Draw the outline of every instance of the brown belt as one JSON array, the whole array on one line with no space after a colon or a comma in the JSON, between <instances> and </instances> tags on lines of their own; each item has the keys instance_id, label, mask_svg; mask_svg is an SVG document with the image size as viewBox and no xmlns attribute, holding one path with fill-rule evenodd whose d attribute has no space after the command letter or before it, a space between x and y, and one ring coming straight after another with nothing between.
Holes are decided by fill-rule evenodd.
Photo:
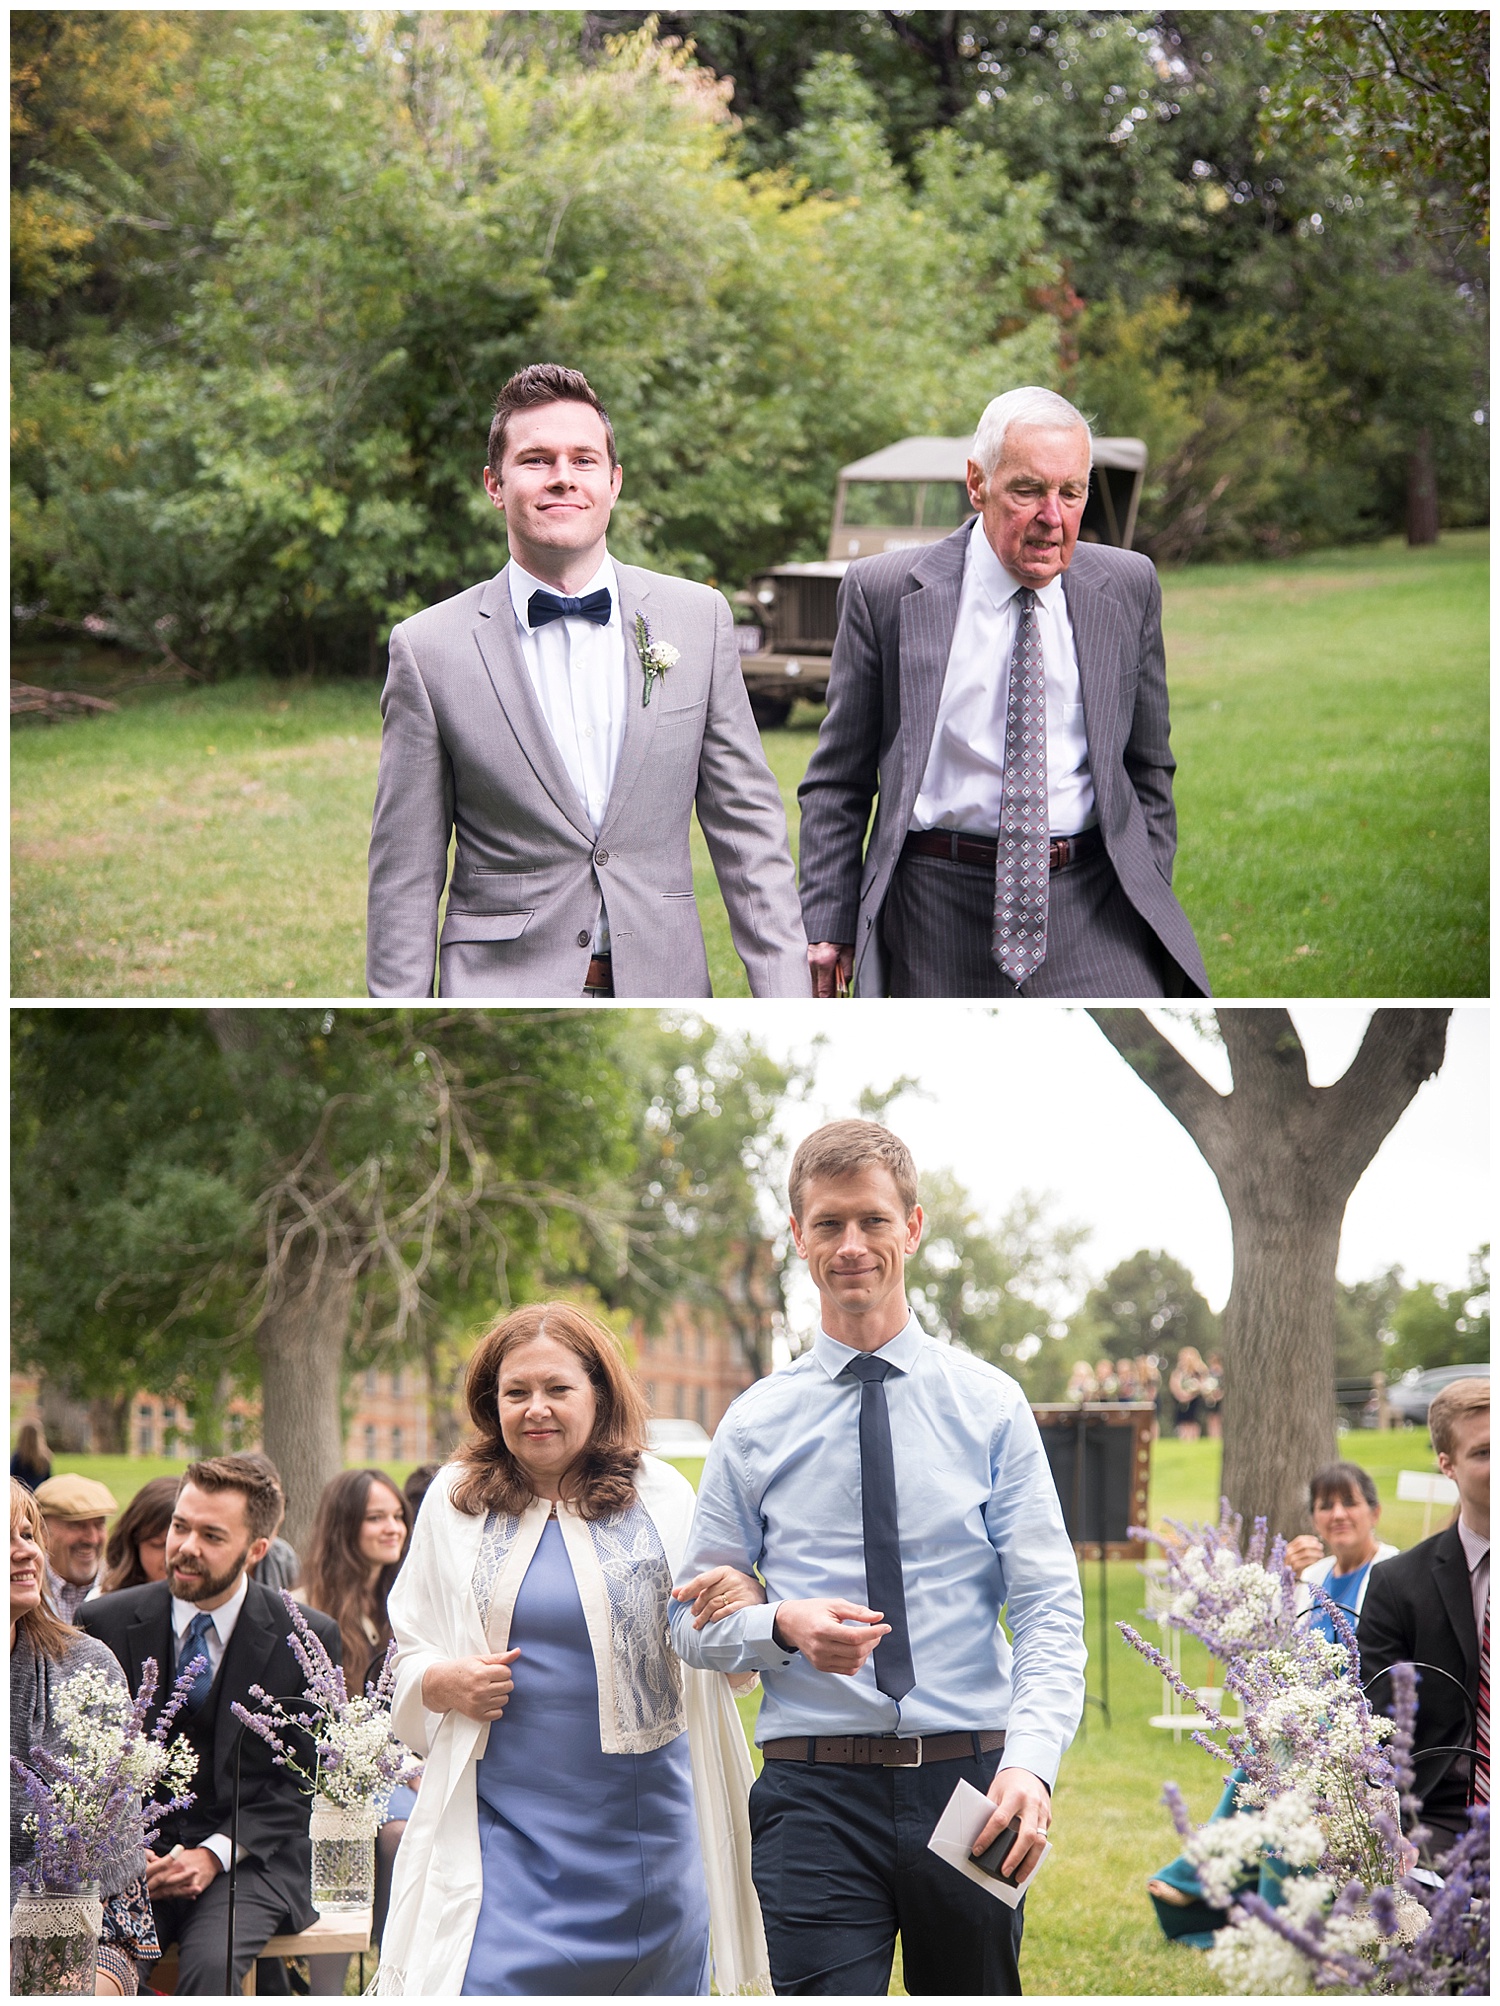
<instances>
[{"instance_id":1,"label":"brown belt","mask_svg":"<svg viewBox=\"0 0 1500 2006\"><path fill-rule=\"evenodd\" d=\"M997 851L997 839L944 830L909 832L903 846L903 854L919 854L994 868ZM1103 845L1098 825L1070 836L1051 837L1049 845L1049 864L1052 871L1062 870L1096 853Z\"/></svg>"},{"instance_id":2,"label":"brown belt","mask_svg":"<svg viewBox=\"0 0 1500 2006\"><path fill-rule=\"evenodd\" d=\"M912 1737L838 1736L796 1737L768 1741L760 1750L765 1760L839 1764L919 1767L928 1762L957 1759L1004 1750L1006 1731L976 1731Z\"/></svg>"},{"instance_id":3,"label":"brown belt","mask_svg":"<svg viewBox=\"0 0 1500 2006\"><path fill-rule=\"evenodd\" d=\"M613 997L614 992L611 955L595 955L589 963L584 985L584 992Z\"/></svg>"}]
</instances>

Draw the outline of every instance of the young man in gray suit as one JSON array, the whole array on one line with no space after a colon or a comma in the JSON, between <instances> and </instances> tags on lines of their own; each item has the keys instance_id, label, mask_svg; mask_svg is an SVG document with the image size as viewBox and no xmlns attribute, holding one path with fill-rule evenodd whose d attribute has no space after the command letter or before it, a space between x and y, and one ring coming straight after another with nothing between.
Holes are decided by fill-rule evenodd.
<instances>
[{"instance_id":1,"label":"young man in gray suit","mask_svg":"<svg viewBox=\"0 0 1500 2006\"><path fill-rule=\"evenodd\" d=\"M826 721L800 790L803 914L816 993L829 996L851 982L861 994L916 996L1118 996L1208 994L1208 981L1190 925L1170 889L1176 837L1159 585L1149 559L1077 540L1088 490L1092 440L1085 418L1056 393L1029 387L995 398L981 418L967 472L975 519L935 546L863 559L851 566L841 588Z\"/></svg>"},{"instance_id":2,"label":"young man in gray suit","mask_svg":"<svg viewBox=\"0 0 1500 2006\"><path fill-rule=\"evenodd\" d=\"M484 487L505 518L511 560L497 577L400 623L392 632L369 868L367 982L374 997L430 996L435 964L444 997L706 996L712 992L693 890L688 828L695 803L754 995L807 996L809 977L784 812L748 706L727 601L705 586L614 563L604 539L622 477L608 416L581 373L545 363L522 370L501 391L491 429ZM437 918L453 833L457 849L441 938Z\"/></svg>"}]
</instances>

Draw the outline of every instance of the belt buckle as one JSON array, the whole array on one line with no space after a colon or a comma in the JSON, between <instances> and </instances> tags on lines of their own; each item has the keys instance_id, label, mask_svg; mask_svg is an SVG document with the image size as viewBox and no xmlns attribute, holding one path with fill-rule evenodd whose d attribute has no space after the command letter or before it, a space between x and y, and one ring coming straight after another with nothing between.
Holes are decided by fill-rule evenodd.
<instances>
[{"instance_id":1,"label":"belt buckle","mask_svg":"<svg viewBox=\"0 0 1500 2006\"><path fill-rule=\"evenodd\" d=\"M915 1740L917 1749L916 1760L912 1762L899 1759L885 1766L920 1768L923 1764L923 1736L909 1737ZM901 1737L897 1737L898 1747Z\"/></svg>"}]
</instances>

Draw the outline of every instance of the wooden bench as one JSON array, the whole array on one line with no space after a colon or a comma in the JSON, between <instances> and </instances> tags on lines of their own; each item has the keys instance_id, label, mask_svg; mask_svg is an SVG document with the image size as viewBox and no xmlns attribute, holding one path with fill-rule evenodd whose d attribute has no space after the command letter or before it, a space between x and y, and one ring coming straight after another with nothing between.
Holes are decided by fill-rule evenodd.
<instances>
[{"instance_id":1,"label":"wooden bench","mask_svg":"<svg viewBox=\"0 0 1500 2006\"><path fill-rule=\"evenodd\" d=\"M259 1953L261 1957L300 1958L332 1954L363 1955L371 1947L372 1909L366 1908L321 1916L308 1930L272 1937ZM241 1988L245 1995L255 1994L255 1966L253 1962Z\"/></svg>"}]
</instances>

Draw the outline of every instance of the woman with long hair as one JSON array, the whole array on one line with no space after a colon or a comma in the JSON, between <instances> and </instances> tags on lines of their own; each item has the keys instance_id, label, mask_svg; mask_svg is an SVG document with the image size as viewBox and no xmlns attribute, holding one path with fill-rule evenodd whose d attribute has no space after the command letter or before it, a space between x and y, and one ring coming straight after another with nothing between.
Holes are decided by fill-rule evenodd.
<instances>
[{"instance_id":1,"label":"woman with long hair","mask_svg":"<svg viewBox=\"0 0 1500 2006\"><path fill-rule=\"evenodd\" d=\"M398 1645L394 1731L428 1760L397 1864L377 1990L398 1995L707 1994L712 1970L720 1993L770 1990L765 1944L749 1869L749 1755L727 1679L681 1666L669 1644L667 1613L695 1508L692 1487L676 1470L645 1452L645 1403L610 1333L573 1305L552 1302L512 1312L488 1331L471 1358L465 1395L476 1433L427 1492L389 1609ZM677 1589L702 1615L765 1600L761 1583L726 1567Z\"/></svg>"},{"instance_id":2,"label":"woman with long hair","mask_svg":"<svg viewBox=\"0 0 1500 2006\"><path fill-rule=\"evenodd\" d=\"M146 1482L135 1494L114 1521L105 1550L105 1570L97 1591L101 1595L165 1579L165 1544L181 1480L169 1474Z\"/></svg>"},{"instance_id":3,"label":"woman with long hair","mask_svg":"<svg viewBox=\"0 0 1500 2006\"><path fill-rule=\"evenodd\" d=\"M343 1471L323 1489L305 1558L300 1599L332 1617L340 1627L346 1683L352 1695L377 1675L392 1634L386 1603L405 1554L410 1528L410 1514L403 1494L384 1472L368 1468Z\"/></svg>"},{"instance_id":4,"label":"woman with long hair","mask_svg":"<svg viewBox=\"0 0 1500 2006\"><path fill-rule=\"evenodd\" d=\"M346 1685L352 1696L378 1675L392 1636L386 1603L406 1553L411 1517L404 1496L385 1472L369 1468L344 1471L329 1481L320 1497L297 1598L335 1619L341 1632ZM403 1783L393 1791L377 1834L372 1936L378 1947L382 1942L395 1858L416 1799L413 1790ZM345 1958L314 1959L317 1988L341 1991Z\"/></svg>"},{"instance_id":5,"label":"woman with long hair","mask_svg":"<svg viewBox=\"0 0 1500 2006\"><path fill-rule=\"evenodd\" d=\"M34 1421L28 1421L20 1428L10 1466L10 1475L32 1492L52 1475L52 1458L41 1425Z\"/></svg>"},{"instance_id":6,"label":"woman with long hair","mask_svg":"<svg viewBox=\"0 0 1500 2006\"><path fill-rule=\"evenodd\" d=\"M48 1603L45 1573L45 1532L41 1511L30 1491L13 1477L10 1488L10 1690L11 1756L29 1767L34 1749L43 1748L58 1757L67 1753L54 1717L59 1687L87 1665L102 1671L111 1683L126 1690L125 1675L110 1648L64 1623ZM146 1856L144 1852L118 1862L109 1884L101 1887L104 1910L95 1992L103 1996L134 1995L138 1989L138 1964L157 1960L160 1951L144 1879ZM31 1804L12 1767L10 1790L10 1903L31 1876L34 1845L23 1825Z\"/></svg>"}]
</instances>

